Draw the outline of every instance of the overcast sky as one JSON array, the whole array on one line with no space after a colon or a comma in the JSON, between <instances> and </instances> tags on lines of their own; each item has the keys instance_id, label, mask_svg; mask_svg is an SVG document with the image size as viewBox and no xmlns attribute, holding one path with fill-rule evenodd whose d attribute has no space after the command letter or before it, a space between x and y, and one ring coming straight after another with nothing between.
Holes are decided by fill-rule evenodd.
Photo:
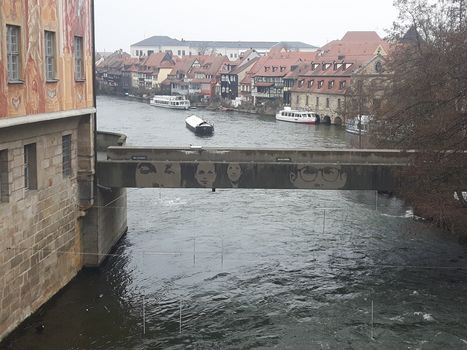
<instances>
[{"instance_id":1,"label":"overcast sky","mask_svg":"<svg viewBox=\"0 0 467 350\"><path fill-rule=\"evenodd\" d=\"M236 0L232 1L214 0L201 0L197 1L181 0L164 1L156 0L95 0L96 44L97 51L113 51L120 48L128 52L130 45L153 35L166 35L177 39L194 40L264 41L300 41L320 47L330 40L341 38L349 30L363 30L376 31L381 36L385 36L385 29L390 28L397 15L391 0L335 0L331 1L321 0L293 0L289 1L267 0Z\"/></svg>"}]
</instances>

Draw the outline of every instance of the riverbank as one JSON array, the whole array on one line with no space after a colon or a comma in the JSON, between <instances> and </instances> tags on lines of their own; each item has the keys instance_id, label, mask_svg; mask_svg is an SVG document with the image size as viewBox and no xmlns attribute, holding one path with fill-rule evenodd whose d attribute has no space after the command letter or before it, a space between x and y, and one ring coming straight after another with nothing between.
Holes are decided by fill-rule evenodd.
<instances>
[{"instance_id":1,"label":"riverbank","mask_svg":"<svg viewBox=\"0 0 467 350\"><path fill-rule=\"evenodd\" d=\"M275 116L276 112L283 106L276 107L268 106L261 106L255 107L251 104L247 107L241 107L243 106L235 107L230 105L224 102L219 100L215 100L207 103L198 99L196 99L191 96L187 96L190 101L192 107L200 108L205 109L211 111L216 111L227 112L232 111L250 114L270 116ZM102 93L97 96L106 96L124 98L130 100L137 101L145 103L149 103L151 97L145 95L141 96L129 94L102 94Z\"/></svg>"}]
</instances>

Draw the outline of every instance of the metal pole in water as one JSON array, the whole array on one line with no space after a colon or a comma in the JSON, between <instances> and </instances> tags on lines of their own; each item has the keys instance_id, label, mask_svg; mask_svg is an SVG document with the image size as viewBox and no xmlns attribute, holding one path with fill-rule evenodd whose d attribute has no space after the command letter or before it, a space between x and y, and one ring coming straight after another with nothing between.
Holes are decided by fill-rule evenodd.
<instances>
[{"instance_id":1,"label":"metal pole in water","mask_svg":"<svg viewBox=\"0 0 467 350\"><path fill-rule=\"evenodd\" d=\"M193 265L195 265L196 261L195 253L196 247L196 237L194 234L193 239Z\"/></svg>"},{"instance_id":2,"label":"metal pole in water","mask_svg":"<svg viewBox=\"0 0 467 350\"><path fill-rule=\"evenodd\" d=\"M376 189L375 194L375 210L378 211L378 192Z\"/></svg>"},{"instance_id":3,"label":"metal pole in water","mask_svg":"<svg viewBox=\"0 0 467 350\"><path fill-rule=\"evenodd\" d=\"M221 267L223 270L224 256L224 238L222 235L221 240Z\"/></svg>"},{"instance_id":4,"label":"metal pole in water","mask_svg":"<svg viewBox=\"0 0 467 350\"><path fill-rule=\"evenodd\" d=\"M144 336L146 332L145 321L146 323L145 316L145 300L144 295L143 293L142 299L143 321L143 334Z\"/></svg>"},{"instance_id":5,"label":"metal pole in water","mask_svg":"<svg viewBox=\"0 0 467 350\"><path fill-rule=\"evenodd\" d=\"M180 300L179 313L179 332L181 335L182 331L182 303Z\"/></svg>"},{"instance_id":6,"label":"metal pole in water","mask_svg":"<svg viewBox=\"0 0 467 350\"><path fill-rule=\"evenodd\" d=\"M326 211L327 210L323 209L323 215L324 213L323 218L323 235L325 232L326 216Z\"/></svg>"}]
</instances>

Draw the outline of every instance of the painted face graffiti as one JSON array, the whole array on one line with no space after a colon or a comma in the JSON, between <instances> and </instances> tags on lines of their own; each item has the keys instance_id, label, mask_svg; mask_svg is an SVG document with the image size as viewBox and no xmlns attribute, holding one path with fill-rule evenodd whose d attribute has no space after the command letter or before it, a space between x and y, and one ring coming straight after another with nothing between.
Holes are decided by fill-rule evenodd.
<instances>
[{"instance_id":1,"label":"painted face graffiti","mask_svg":"<svg viewBox=\"0 0 467 350\"><path fill-rule=\"evenodd\" d=\"M207 188L212 188L217 176L214 164L210 163L199 163L196 170L195 174L195 178L199 185L200 185Z\"/></svg>"},{"instance_id":2,"label":"painted face graffiti","mask_svg":"<svg viewBox=\"0 0 467 350\"><path fill-rule=\"evenodd\" d=\"M294 168L290 174L290 180L294 187L306 189L314 188L319 189L331 189L342 188L345 186L347 179L347 174L342 170L340 166L327 166L319 167L302 165Z\"/></svg>"},{"instance_id":3,"label":"painted face graffiti","mask_svg":"<svg viewBox=\"0 0 467 350\"><path fill-rule=\"evenodd\" d=\"M227 175L233 187L238 187L238 184L240 179L242 175L242 170L240 164L236 163L230 163L227 168Z\"/></svg>"},{"instance_id":4,"label":"painted face graffiti","mask_svg":"<svg viewBox=\"0 0 467 350\"><path fill-rule=\"evenodd\" d=\"M167 163L139 163L136 169L135 178L136 186L141 187L176 187L180 186L181 178L181 172L179 164Z\"/></svg>"}]
</instances>

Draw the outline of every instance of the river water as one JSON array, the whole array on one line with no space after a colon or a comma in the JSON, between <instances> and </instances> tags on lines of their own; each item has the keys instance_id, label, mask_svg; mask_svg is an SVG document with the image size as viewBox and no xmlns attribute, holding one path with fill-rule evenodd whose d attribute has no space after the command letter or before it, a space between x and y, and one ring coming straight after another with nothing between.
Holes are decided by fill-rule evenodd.
<instances>
[{"instance_id":1,"label":"river water","mask_svg":"<svg viewBox=\"0 0 467 350\"><path fill-rule=\"evenodd\" d=\"M169 189L128 189L128 233L120 242L114 253L99 270L84 270L61 292L18 328L0 347L12 349L384 349L467 349L467 247L451 237L412 217L411 210L398 199L375 194L370 191L250 190ZM98 101L98 125L101 130L122 132L128 135L128 144L144 146L181 146L194 145L234 147L344 148L352 141L341 128L326 125L308 126L277 122L273 118L237 113L195 111L215 123L215 136L208 138L197 138L183 126L187 112L160 109L141 103L118 98L100 97ZM42 332L36 332L37 325L45 325Z\"/></svg>"}]
</instances>

